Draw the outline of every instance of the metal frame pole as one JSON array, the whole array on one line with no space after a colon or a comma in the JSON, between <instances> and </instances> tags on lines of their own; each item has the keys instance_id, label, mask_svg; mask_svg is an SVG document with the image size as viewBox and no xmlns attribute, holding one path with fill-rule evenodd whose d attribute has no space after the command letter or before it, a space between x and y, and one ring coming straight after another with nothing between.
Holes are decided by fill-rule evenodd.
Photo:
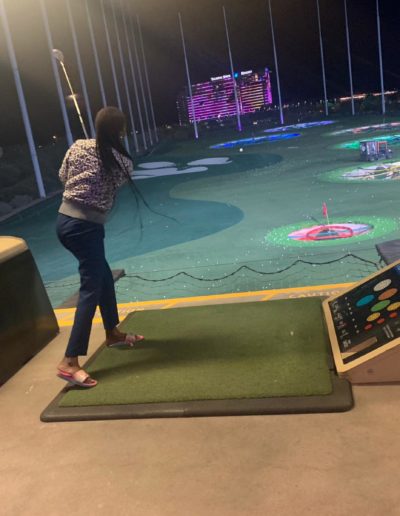
<instances>
[{"instance_id":1,"label":"metal frame pole","mask_svg":"<svg viewBox=\"0 0 400 516\"><path fill-rule=\"evenodd\" d=\"M117 77L114 59L109 31L106 18L104 6L104 0L101 0L101 6L106 36L107 46L111 65L114 84L115 90L116 91L118 108L123 111L120 92L119 90ZM127 149L129 149L129 143L126 135L124 139Z\"/></svg>"},{"instance_id":2,"label":"metal frame pole","mask_svg":"<svg viewBox=\"0 0 400 516\"><path fill-rule=\"evenodd\" d=\"M110 35L107 23L104 6L104 0L100 0L101 7L106 38L107 45L112 71L113 80L116 93L117 99L118 108L122 111L122 107L121 98L117 78L111 42Z\"/></svg>"},{"instance_id":3,"label":"metal frame pole","mask_svg":"<svg viewBox=\"0 0 400 516\"><path fill-rule=\"evenodd\" d=\"M235 78L234 72L234 68L232 55L230 43L229 33L227 20L225 7L222 6L226 33L228 48L229 58L232 78L236 110L237 118L237 127L239 132L242 131L242 127L239 102L237 88L237 82Z\"/></svg>"},{"instance_id":4,"label":"metal frame pole","mask_svg":"<svg viewBox=\"0 0 400 516\"><path fill-rule=\"evenodd\" d=\"M139 38L141 46L143 63L149 99L150 108L156 142L159 141L156 123L155 118L153 103L150 85L147 65L144 46L143 38L142 33L139 16L137 14L137 23L139 34Z\"/></svg>"},{"instance_id":5,"label":"metal frame pole","mask_svg":"<svg viewBox=\"0 0 400 516\"><path fill-rule=\"evenodd\" d=\"M73 41L78 67L82 89L84 99L91 132L92 137L96 136L95 135L95 131L88 92L87 88L85 76L84 74L80 52L79 45L76 33L75 24L73 18L70 4L70 0L66 0L66 3L69 21L70 26L72 34Z\"/></svg>"},{"instance_id":6,"label":"metal frame pole","mask_svg":"<svg viewBox=\"0 0 400 516\"><path fill-rule=\"evenodd\" d=\"M284 123L284 118L282 104L280 84L279 72L277 55L275 37L273 21L271 4L271 0L269 0L269 8L271 28L273 45L273 48L275 64L277 80L278 94L280 113L280 120L282 126Z\"/></svg>"},{"instance_id":7,"label":"metal frame pole","mask_svg":"<svg viewBox=\"0 0 400 516\"><path fill-rule=\"evenodd\" d=\"M189 68L187 56L186 45L184 35L182 20L181 14L179 12L178 14L183 48L185 62L186 72L188 84L188 88L190 99L192 109L195 138L198 139L199 137L197 123L195 108L194 104L192 88Z\"/></svg>"},{"instance_id":8,"label":"metal frame pole","mask_svg":"<svg viewBox=\"0 0 400 516\"><path fill-rule=\"evenodd\" d=\"M133 114L132 105L130 97L126 71L119 32L115 8L114 4L112 4L112 9L116 35L117 41L118 50L120 58L121 67L125 89L131 123L133 134L133 138L136 152L138 153L140 149L139 149L135 123Z\"/></svg>"},{"instance_id":9,"label":"metal frame pole","mask_svg":"<svg viewBox=\"0 0 400 516\"><path fill-rule=\"evenodd\" d=\"M325 103L325 115L328 116L329 112L328 107L327 90L326 83L325 66L324 53L322 35L322 29L321 24L320 13L319 0L316 0L317 12L319 32L320 49L321 57L322 72L323 80L324 99Z\"/></svg>"},{"instance_id":10,"label":"metal frame pole","mask_svg":"<svg viewBox=\"0 0 400 516\"><path fill-rule=\"evenodd\" d=\"M153 146L153 139L151 130L150 126L150 122L144 87L140 63L137 46L134 28L132 17L130 20L131 24L132 39L133 41L135 57L139 74L139 83L141 91L143 104L144 105L145 115L148 132L148 136L150 141L150 146Z\"/></svg>"},{"instance_id":11,"label":"metal frame pole","mask_svg":"<svg viewBox=\"0 0 400 516\"><path fill-rule=\"evenodd\" d=\"M64 95L61 83L59 72L53 54L53 43L49 23L46 9L45 5L44 0L39 0L40 4L43 21L44 23L47 41L50 55L51 63L55 80L59 98L60 105L63 117L64 124L65 128L67 141L70 147L73 143L73 139L70 125L67 112Z\"/></svg>"},{"instance_id":12,"label":"metal frame pole","mask_svg":"<svg viewBox=\"0 0 400 516\"><path fill-rule=\"evenodd\" d=\"M350 82L351 100L352 110L352 114L354 117L355 113L354 92L353 87L352 69L351 58L350 39L348 22L347 1L348 0L344 0L344 9L345 15L346 33L347 44L348 58L349 78Z\"/></svg>"},{"instance_id":13,"label":"metal frame pole","mask_svg":"<svg viewBox=\"0 0 400 516\"><path fill-rule=\"evenodd\" d=\"M143 143L144 149L147 150L147 143L145 133L141 108L140 103L138 88L134 67L131 48L128 32L128 26L126 21L126 17L124 15L123 19L125 35L127 50L128 48L128 54L130 66L135 95L136 102L137 106L140 125L142 133Z\"/></svg>"},{"instance_id":14,"label":"metal frame pole","mask_svg":"<svg viewBox=\"0 0 400 516\"><path fill-rule=\"evenodd\" d=\"M94 55L97 74L99 82L101 95L102 99L103 107L107 107L107 101L103 81L102 77L100 64L97 47L94 33L92 21L89 7L88 0L85 0L85 4L87 16L89 30L91 41L93 51Z\"/></svg>"},{"instance_id":15,"label":"metal frame pole","mask_svg":"<svg viewBox=\"0 0 400 516\"><path fill-rule=\"evenodd\" d=\"M380 66L380 78L381 84L382 106L382 113L384 116L386 112L385 97L385 90L384 85L383 66L382 49L381 38L380 16L379 5L379 0L376 0L377 21L378 41L379 58Z\"/></svg>"},{"instance_id":16,"label":"metal frame pole","mask_svg":"<svg viewBox=\"0 0 400 516\"><path fill-rule=\"evenodd\" d=\"M4 1L0 0L0 19L1 17L5 36L8 53L11 64L23 119L24 125L29 147L39 194L40 198L45 198L46 194L41 172L40 165L38 159L29 116L26 102L21 80L17 61L13 44L9 25L5 8Z\"/></svg>"}]
</instances>

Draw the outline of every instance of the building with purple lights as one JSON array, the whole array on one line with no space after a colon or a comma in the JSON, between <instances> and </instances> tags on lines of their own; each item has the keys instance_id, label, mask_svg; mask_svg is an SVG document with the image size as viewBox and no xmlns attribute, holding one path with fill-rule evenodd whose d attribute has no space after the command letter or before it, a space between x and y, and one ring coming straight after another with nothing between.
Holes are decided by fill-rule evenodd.
<instances>
[{"instance_id":1,"label":"building with purple lights","mask_svg":"<svg viewBox=\"0 0 400 516\"><path fill-rule=\"evenodd\" d=\"M234 89L234 83L230 74L221 76L213 77L210 81L193 85L193 102L196 121L215 120L235 116L236 112ZM249 114L258 111L263 107L272 103L272 99L270 75L270 71L266 68L262 74L251 71L253 70L235 73L240 111L241 115ZM177 102L179 121L180 125L192 123L194 119L192 105L187 87L179 96Z\"/></svg>"}]
</instances>

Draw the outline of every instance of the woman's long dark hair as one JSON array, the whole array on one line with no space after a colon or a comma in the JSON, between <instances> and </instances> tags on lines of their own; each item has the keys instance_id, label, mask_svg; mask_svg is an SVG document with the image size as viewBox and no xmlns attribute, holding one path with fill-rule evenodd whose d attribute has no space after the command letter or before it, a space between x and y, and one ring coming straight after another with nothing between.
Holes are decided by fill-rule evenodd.
<instances>
[{"instance_id":1,"label":"woman's long dark hair","mask_svg":"<svg viewBox=\"0 0 400 516\"><path fill-rule=\"evenodd\" d=\"M113 153L113 149L133 162L133 159L123 144L123 137L126 133L127 122L124 113L115 107L105 107L98 112L95 119L96 135L96 146L98 155L105 170L110 173L117 168L123 171L126 176L129 185L134 195L138 209L141 230L142 228L142 220L140 214L139 198L147 208L154 213L176 221L176 219L160 213L154 210L150 207L122 162L118 161Z\"/></svg>"},{"instance_id":2,"label":"woman's long dark hair","mask_svg":"<svg viewBox=\"0 0 400 516\"><path fill-rule=\"evenodd\" d=\"M96 132L96 146L99 157L105 170L111 172L114 167L121 169L121 165L115 157L112 151L114 149L122 155L133 161L131 156L123 145L122 138L125 134L126 130L126 117L120 110L114 107L105 107L98 112L95 120Z\"/></svg>"}]
</instances>

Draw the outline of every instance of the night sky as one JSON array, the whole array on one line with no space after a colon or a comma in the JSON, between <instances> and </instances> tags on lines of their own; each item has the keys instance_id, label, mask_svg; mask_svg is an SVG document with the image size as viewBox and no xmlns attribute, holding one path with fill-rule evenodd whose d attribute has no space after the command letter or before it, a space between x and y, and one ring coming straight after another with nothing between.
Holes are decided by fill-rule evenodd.
<instances>
[{"instance_id":1,"label":"night sky","mask_svg":"<svg viewBox=\"0 0 400 516\"><path fill-rule=\"evenodd\" d=\"M222 5L226 6L235 70L261 69L266 66L275 71L267 0L136 0L126 2L133 14L139 14L142 25L157 123L175 123L177 119L175 100L186 81L177 14L182 14L193 83L207 80L212 76L230 73L222 10ZM63 127L38 0L5 0L20 71L36 140L42 144L53 134L63 134ZM316 6L315 0L273 0L272 4L279 63L283 101L323 98ZM348 0L348 7L355 92L378 91L380 87L375 0ZM349 94L348 70L343 0L320 0L321 17L324 42L328 94L330 98ZM14 81L6 49L3 29L0 25L0 146L25 140ZM400 2L393 0L380 0L385 89L399 88L400 68L398 54L399 40ZM80 84L64 0L46 0L54 44L64 52L66 65L76 90L80 92ZM93 111L101 107L100 93L82 0L71 0ZM98 0L89 0L91 7L108 99L108 104L116 105L116 100ZM68 108L76 137L80 135L72 105ZM115 44L116 71L121 76ZM273 73L273 96L277 99L275 77ZM116 0L116 7L122 3Z\"/></svg>"}]
</instances>

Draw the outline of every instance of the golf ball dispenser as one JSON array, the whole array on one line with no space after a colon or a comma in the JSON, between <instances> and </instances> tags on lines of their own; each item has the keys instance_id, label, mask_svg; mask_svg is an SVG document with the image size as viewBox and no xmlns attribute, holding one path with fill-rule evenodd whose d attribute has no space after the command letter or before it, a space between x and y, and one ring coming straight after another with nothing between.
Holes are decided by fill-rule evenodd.
<instances>
[{"instance_id":1,"label":"golf ball dispenser","mask_svg":"<svg viewBox=\"0 0 400 516\"><path fill-rule=\"evenodd\" d=\"M339 375L345 377L353 383L372 383L395 382L400 381L400 260L361 281L340 295L333 296L323 302L323 307L336 367Z\"/></svg>"}]
</instances>

